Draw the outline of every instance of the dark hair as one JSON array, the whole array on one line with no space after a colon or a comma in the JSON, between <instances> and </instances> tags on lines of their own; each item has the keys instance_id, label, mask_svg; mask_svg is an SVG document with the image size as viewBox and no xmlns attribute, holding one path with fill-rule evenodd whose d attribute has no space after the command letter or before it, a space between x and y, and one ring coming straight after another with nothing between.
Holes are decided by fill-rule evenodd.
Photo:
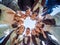
<instances>
[{"instance_id":1,"label":"dark hair","mask_svg":"<svg viewBox=\"0 0 60 45\"><path fill-rule=\"evenodd\" d=\"M55 19L47 19L43 20L43 24L44 23L47 25L56 25L56 23Z\"/></svg>"},{"instance_id":2,"label":"dark hair","mask_svg":"<svg viewBox=\"0 0 60 45\"><path fill-rule=\"evenodd\" d=\"M44 28L44 24L42 24L41 28Z\"/></svg>"},{"instance_id":3,"label":"dark hair","mask_svg":"<svg viewBox=\"0 0 60 45\"><path fill-rule=\"evenodd\" d=\"M25 28L30 30L30 28L29 27Z\"/></svg>"},{"instance_id":4,"label":"dark hair","mask_svg":"<svg viewBox=\"0 0 60 45\"><path fill-rule=\"evenodd\" d=\"M16 23L12 24L13 29L14 28L18 27L17 23L15 22Z\"/></svg>"}]
</instances>

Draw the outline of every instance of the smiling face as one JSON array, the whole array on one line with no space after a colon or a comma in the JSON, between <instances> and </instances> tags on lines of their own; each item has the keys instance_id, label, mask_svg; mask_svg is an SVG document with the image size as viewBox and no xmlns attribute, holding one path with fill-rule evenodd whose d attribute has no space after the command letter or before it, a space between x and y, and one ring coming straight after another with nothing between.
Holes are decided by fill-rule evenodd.
<instances>
[{"instance_id":1,"label":"smiling face","mask_svg":"<svg viewBox=\"0 0 60 45\"><path fill-rule=\"evenodd\" d=\"M30 34L30 28L27 28L26 31L26 35Z\"/></svg>"},{"instance_id":2,"label":"smiling face","mask_svg":"<svg viewBox=\"0 0 60 45\"><path fill-rule=\"evenodd\" d=\"M36 25L36 27L41 28L45 27L44 26L43 22L37 22Z\"/></svg>"},{"instance_id":3,"label":"smiling face","mask_svg":"<svg viewBox=\"0 0 60 45\"><path fill-rule=\"evenodd\" d=\"M31 34L34 35L36 35L36 30L34 29L33 28Z\"/></svg>"},{"instance_id":4,"label":"smiling face","mask_svg":"<svg viewBox=\"0 0 60 45\"><path fill-rule=\"evenodd\" d=\"M30 15L31 11L30 7L29 9L27 9L25 14L28 16Z\"/></svg>"},{"instance_id":5,"label":"smiling face","mask_svg":"<svg viewBox=\"0 0 60 45\"><path fill-rule=\"evenodd\" d=\"M37 14L38 13L32 13L34 14L30 15L30 17L32 20L36 20Z\"/></svg>"},{"instance_id":6,"label":"smiling face","mask_svg":"<svg viewBox=\"0 0 60 45\"><path fill-rule=\"evenodd\" d=\"M18 22L18 25L22 25L24 23L23 20L20 19Z\"/></svg>"},{"instance_id":7,"label":"smiling face","mask_svg":"<svg viewBox=\"0 0 60 45\"><path fill-rule=\"evenodd\" d=\"M24 14L22 16L21 14L21 18L25 20L27 16Z\"/></svg>"},{"instance_id":8,"label":"smiling face","mask_svg":"<svg viewBox=\"0 0 60 45\"><path fill-rule=\"evenodd\" d=\"M35 28L37 33L40 33L42 31L37 27Z\"/></svg>"},{"instance_id":9,"label":"smiling face","mask_svg":"<svg viewBox=\"0 0 60 45\"><path fill-rule=\"evenodd\" d=\"M17 31L17 34L22 34L24 32L25 28L22 24Z\"/></svg>"},{"instance_id":10,"label":"smiling face","mask_svg":"<svg viewBox=\"0 0 60 45\"><path fill-rule=\"evenodd\" d=\"M14 18L15 21L19 21L20 19L21 18L17 15L15 15Z\"/></svg>"}]
</instances>

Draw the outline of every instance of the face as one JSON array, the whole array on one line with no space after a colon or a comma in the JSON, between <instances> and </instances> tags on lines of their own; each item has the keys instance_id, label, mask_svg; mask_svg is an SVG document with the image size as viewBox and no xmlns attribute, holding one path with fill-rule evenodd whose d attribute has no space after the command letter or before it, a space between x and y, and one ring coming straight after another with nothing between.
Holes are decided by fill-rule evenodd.
<instances>
[{"instance_id":1,"label":"face","mask_svg":"<svg viewBox=\"0 0 60 45\"><path fill-rule=\"evenodd\" d=\"M40 25L38 21L36 24L36 27L40 27Z\"/></svg>"},{"instance_id":2,"label":"face","mask_svg":"<svg viewBox=\"0 0 60 45\"><path fill-rule=\"evenodd\" d=\"M19 21L20 19L20 17L16 15L14 18L15 21Z\"/></svg>"},{"instance_id":3,"label":"face","mask_svg":"<svg viewBox=\"0 0 60 45\"><path fill-rule=\"evenodd\" d=\"M36 27L41 28L42 28L43 23L41 22L37 22L36 25Z\"/></svg>"},{"instance_id":4,"label":"face","mask_svg":"<svg viewBox=\"0 0 60 45\"><path fill-rule=\"evenodd\" d=\"M18 25L22 25L24 23L23 20L20 19L18 22Z\"/></svg>"},{"instance_id":5,"label":"face","mask_svg":"<svg viewBox=\"0 0 60 45\"><path fill-rule=\"evenodd\" d=\"M34 13L29 17L33 20L36 20L37 14L38 13Z\"/></svg>"},{"instance_id":6,"label":"face","mask_svg":"<svg viewBox=\"0 0 60 45\"><path fill-rule=\"evenodd\" d=\"M22 16L21 14L21 18L25 20L27 16L24 14Z\"/></svg>"},{"instance_id":7,"label":"face","mask_svg":"<svg viewBox=\"0 0 60 45\"><path fill-rule=\"evenodd\" d=\"M40 33L42 31L37 27L35 28L37 33Z\"/></svg>"},{"instance_id":8,"label":"face","mask_svg":"<svg viewBox=\"0 0 60 45\"><path fill-rule=\"evenodd\" d=\"M17 11L17 14L21 15L19 16L24 15L21 11Z\"/></svg>"},{"instance_id":9,"label":"face","mask_svg":"<svg viewBox=\"0 0 60 45\"><path fill-rule=\"evenodd\" d=\"M34 35L36 35L36 30L34 29L33 28L31 34Z\"/></svg>"},{"instance_id":10,"label":"face","mask_svg":"<svg viewBox=\"0 0 60 45\"><path fill-rule=\"evenodd\" d=\"M21 11L17 11L17 14L21 15Z\"/></svg>"},{"instance_id":11,"label":"face","mask_svg":"<svg viewBox=\"0 0 60 45\"><path fill-rule=\"evenodd\" d=\"M24 32L25 28L22 24L17 31L18 31L17 34L22 34Z\"/></svg>"},{"instance_id":12,"label":"face","mask_svg":"<svg viewBox=\"0 0 60 45\"><path fill-rule=\"evenodd\" d=\"M36 34L38 37L40 32L41 34L41 31L37 26L36 29Z\"/></svg>"},{"instance_id":13,"label":"face","mask_svg":"<svg viewBox=\"0 0 60 45\"><path fill-rule=\"evenodd\" d=\"M26 15L20 11L16 11L18 12L16 13L20 15L20 18L25 19L26 19Z\"/></svg>"},{"instance_id":14,"label":"face","mask_svg":"<svg viewBox=\"0 0 60 45\"><path fill-rule=\"evenodd\" d=\"M26 32L27 35L30 34L30 28L28 28L27 27Z\"/></svg>"},{"instance_id":15,"label":"face","mask_svg":"<svg viewBox=\"0 0 60 45\"><path fill-rule=\"evenodd\" d=\"M30 15L31 9L29 7L28 11L27 9L25 14L28 16Z\"/></svg>"}]
</instances>

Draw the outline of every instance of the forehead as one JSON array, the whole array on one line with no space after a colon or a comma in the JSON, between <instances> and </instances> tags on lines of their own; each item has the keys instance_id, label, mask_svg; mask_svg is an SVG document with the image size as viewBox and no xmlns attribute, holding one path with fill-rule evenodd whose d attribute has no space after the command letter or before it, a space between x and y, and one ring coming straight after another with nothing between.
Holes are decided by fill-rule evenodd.
<instances>
[{"instance_id":1,"label":"forehead","mask_svg":"<svg viewBox=\"0 0 60 45\"><path fill-rule=\"evenodd\" d=\"M35 30L32 30L32 32L35 32Z\"/></svg>"},{"instance_id":2,"label":"forehead","mask_svg":"<svg viewBox=\"0 0 60 45\"><path fill-rule=\"evenodd\" d=\"M28 30L27 28L26 32L30 32L29 28Z\"/></svg>"},{"instance_id":3,"label":"forehead","mask_svg":"<svg viewBox=\"0 0 60 45\"><path fill-rule=\"evenodd\" d=\"M25 28L25 26L21 25L20 28Z\"/></svg>"},{"instance_id":4,"label":"forehead","mask_svg":"<svg viewBox=\"0 0 60 45\"><path fill-rule=\"evenodd\" d=\"M20 29L24 29L25 28L22 24L19 28Z\"/></svg>"},{"instance_id":5,"label":"forehead","mask_svg":"<svg viewBox=\"0 0 60 45\"><path fill-rule=\"evenodd\" d=\"M44 23L40 21L36 23L42 25Z\"/></svg>"}]
</instances>

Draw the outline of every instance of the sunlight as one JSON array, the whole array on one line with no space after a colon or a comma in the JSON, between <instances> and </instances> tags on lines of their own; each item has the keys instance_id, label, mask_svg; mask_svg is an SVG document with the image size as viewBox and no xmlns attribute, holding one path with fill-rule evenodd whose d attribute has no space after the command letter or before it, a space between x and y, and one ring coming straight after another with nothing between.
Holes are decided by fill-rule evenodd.
<instances>
[{"instance_id":1,"label":"sunlight","mask_svg":"<svg viewBox=\"0 0 60 45\"><path fill-rule=\"evenodd\" d=\"M24 24L25 28L29 27L31 29L35 27L36 21L35 20L31 20L30 17L28 17L24 20Z\"/></svg>"}]
</instances>

